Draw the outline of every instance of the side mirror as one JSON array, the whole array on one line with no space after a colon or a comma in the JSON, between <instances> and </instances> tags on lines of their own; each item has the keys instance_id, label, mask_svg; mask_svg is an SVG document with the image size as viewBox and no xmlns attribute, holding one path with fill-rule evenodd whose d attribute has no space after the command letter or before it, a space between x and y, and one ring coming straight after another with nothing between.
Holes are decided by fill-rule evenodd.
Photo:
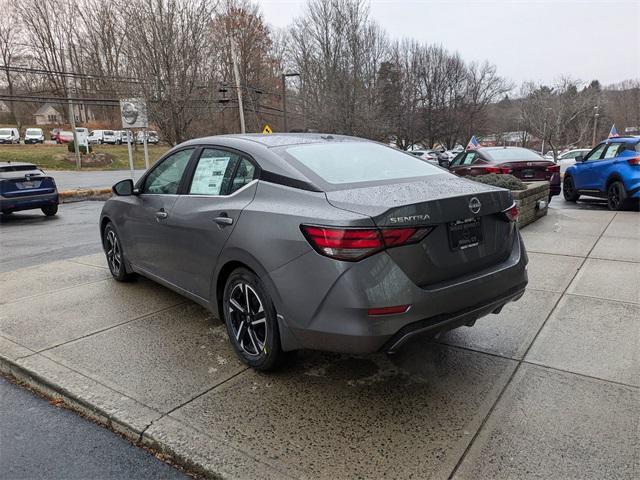
<instances>
[{"instance_id":1,"label":"side mirror","mask_svg":"<svg viewBox=\"0 0 640 480\"><path fill-rule=\"evenodd\" d=\"M120 196L129 196L133 195L138 192L135 191L133 181L130 179L125 179L113 185L112 190L115 195Z\"/></svg>"},{"instance_id":2,"label":"side mirror","mask_svg":"<svg viewBox=\"0 0 640 480\"><path fill-rule=\"evenodd\" d=\"M579 155L575 157L576 164L578 162L584 162L585 160L584 156L583 155Z\"/></svg>"},{"instance_id":3,"label":"side mirror","mask_svg":"<svg viewBox=\"0 0 640 480\"><path fill-rule=\"evenodd\" d=\"M442 168L449 169L450 165L450 161L446 159L444 159L439 161L439 164Z\"/></svg>"}]
</instances>

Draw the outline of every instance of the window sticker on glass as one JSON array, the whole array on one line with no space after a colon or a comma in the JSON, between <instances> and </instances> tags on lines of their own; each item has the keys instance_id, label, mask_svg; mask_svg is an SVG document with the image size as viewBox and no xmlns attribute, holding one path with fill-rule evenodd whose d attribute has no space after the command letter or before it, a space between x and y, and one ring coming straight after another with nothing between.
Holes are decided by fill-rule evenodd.
<instances>
[{"instance_id":1,"label":"window sticker on glass","mask_svg":"<svg viewBox=\"0 0 640 480\"><path fill-rule=\"evenodd\" d=\"M212 195L220 195L226 169L232 157L201 157L195 170L190 192L191 194Z\"/></svg>"}]
</instances>

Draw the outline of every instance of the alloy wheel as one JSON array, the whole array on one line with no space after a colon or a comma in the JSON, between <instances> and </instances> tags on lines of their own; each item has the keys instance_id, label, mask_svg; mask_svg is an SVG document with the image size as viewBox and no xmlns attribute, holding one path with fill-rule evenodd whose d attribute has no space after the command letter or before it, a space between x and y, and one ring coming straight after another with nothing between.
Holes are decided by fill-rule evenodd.
<instances>
[{"instance_id":1,"label":"alloy wheel","mask_svg":"<svg viewBox=\"0 0 640 480\"><path fill-rule=\"evenodd\" d=\"M620 204L621 198L621 193L619 184L617 182L612 184L609 188L608 193L608 197L609 205L612 210L618 210Z\"/></svg>"},{"instance_id":2,"label":"alloy wheel","mask_svg":"<svg viewBox=\"0 0 640 480\"><path fill-rule=\"evenodd\" d=\"M112 273L117 276L119 274L122 263L122 252L120 246L119 240L117 236L113 230L108 230L106 238L106 254L108 263Z\"/></svg>"},{"instance_id":3,"label":"alloy wheel","mask_svg":"<svg viewBox=\"0 0 640 480\"><path fill-rule=\"evenodd\" d=\"M258 356L265 350L265 346L267 339L267 328L266 313L262 301L254 288L247 283L241 282L233 287L230 294L229 303L229 316L233 334L238 346L249 356Z\"/></svg>"}]
</instances>

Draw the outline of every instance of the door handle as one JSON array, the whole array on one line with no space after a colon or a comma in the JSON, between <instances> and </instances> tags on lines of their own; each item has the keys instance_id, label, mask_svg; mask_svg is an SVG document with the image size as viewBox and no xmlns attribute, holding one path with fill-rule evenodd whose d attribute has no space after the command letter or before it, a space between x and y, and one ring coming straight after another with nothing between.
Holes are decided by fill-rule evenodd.
<instances>
[{"instance_id":1,"label":"door handle","mask_svg":"<svg viewBox=\"0 0 640 480\"><path fill-rule=\"evenodd\" d=\"M221 216L214 218L214 222L222 226L228 225L232 225L233 223L233 219L225 215L221 215Z\"/></svg>"},{"instance_id":2,"label":"door handle","mask_svg":"<svg viewBox=\"0 0 640 480\"><path fill-rule=\"evenodd\" d=\"M158 220L162 220L167 218L168 217L168 213L164 211L161 210L161 211L156 212L155 215L157 219Z\"/></svg>"}]
</instances>

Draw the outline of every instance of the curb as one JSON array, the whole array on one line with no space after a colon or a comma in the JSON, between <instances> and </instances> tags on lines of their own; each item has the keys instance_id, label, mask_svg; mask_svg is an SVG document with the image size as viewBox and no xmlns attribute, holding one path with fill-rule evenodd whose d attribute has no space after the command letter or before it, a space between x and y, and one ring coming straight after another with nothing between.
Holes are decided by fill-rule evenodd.
<instances>
[{"instance_id":1,"label":"curb","mask_svg":"<svg viewBox=\"0 0 640 480\"><path fill-rule=\"evenodd\" d=\"M269 464L254 458L243 451L216 436L210 436L183 423L167 414L163 414L132 399L84 375L36 353L14 359L0 352L0 374L11 378L55 405L62 406L124 437L134 445L147 450L158 459L172 465L192 477L202 479L215 479L280 480L284 478L294 478ZM143 410L127 413L121 406L121 402L137 403ZM204 444L212 447L203 451L198 446ZM194 446L193 438L199 438L198 442ZM298 478L308 478L303 474Z\"/></svg>"},{"instance_id":2,"label":"curb","mask_svg":"<svg viewBox=\"0 0 640 480\"><path fill-rule=\"evenodd\" d=\"M69 203L85 201L101 201L109 199L112 195L112 191L111 188L100 188L96 189L78 189L59 192L59 203Z\"/></svg>"}]
</instances>

